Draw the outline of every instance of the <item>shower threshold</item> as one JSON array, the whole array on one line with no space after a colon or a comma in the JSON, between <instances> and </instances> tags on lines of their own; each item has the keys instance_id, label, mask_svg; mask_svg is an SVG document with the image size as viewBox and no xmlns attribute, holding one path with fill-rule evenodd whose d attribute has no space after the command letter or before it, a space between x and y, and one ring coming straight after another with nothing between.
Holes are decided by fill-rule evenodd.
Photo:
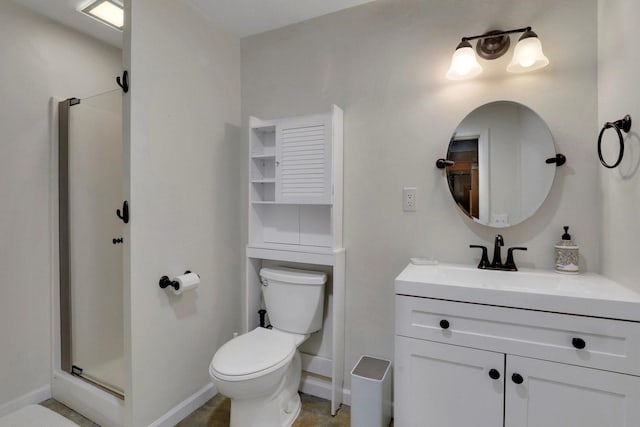
<instances>
[{"instance_id":1,"label":"shower threshold","mask_svg":"<svg viewBox=\"0 0 640 427\"><path fill-rule=\"evenodd\" d=\"M95 378L90 375L83 373L83 371L80 367L73 365L70 373L74 376L79 378L84 381L98 388L103 391L108 393L120 399L124 400L125 396L123 392L108 385Z\"/></svg>"}]
</instances>

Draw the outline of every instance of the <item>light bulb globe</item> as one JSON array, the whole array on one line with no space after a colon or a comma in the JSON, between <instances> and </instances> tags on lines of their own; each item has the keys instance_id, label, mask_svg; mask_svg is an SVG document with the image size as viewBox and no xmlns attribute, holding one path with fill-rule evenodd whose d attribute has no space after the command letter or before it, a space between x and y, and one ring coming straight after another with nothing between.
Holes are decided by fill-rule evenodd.
<instances>
[{"instance_id":1,"label":"light bulb globe","mask_svg":"<svg viewBox=\"0 0 640 427\"><path fill-rule=\"evenodd\" d=\"M477 61L476 55L472 47L471 47L467 41L466 44L461 43L453 54L450 67L446 75L447 78L451 80L460 80L473 78L482 72L482 68Z\"/></svg>"},{"instance_id":2,"label":"light bulb globe","mask_svg":"<svg viewBox=\"0 0 640 427\"><path fill-rule=\"evenodd\" d=\"M514 53L511 61L507 68L507 72L519 73L531 71L543 68L549 64L549 59L543 54L541 43L537 36L532 36L525 33L516 46L514 50Z\"/></svg>"}]
</instances>

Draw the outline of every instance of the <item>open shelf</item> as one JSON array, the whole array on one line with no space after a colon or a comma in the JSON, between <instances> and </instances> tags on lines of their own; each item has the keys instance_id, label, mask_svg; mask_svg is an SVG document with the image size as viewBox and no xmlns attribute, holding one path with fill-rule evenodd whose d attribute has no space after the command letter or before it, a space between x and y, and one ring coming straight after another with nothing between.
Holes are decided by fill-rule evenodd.
<instances>
[{"instance_id":1,"label":"open shelf","mask_svg":"<svg viewBox=\"0 0 640 427\"><path fill-rule=\"evenodd\" d=\"M262 202L275 203L275 180L271 179L266 180L258 180L252 181L251 186L251 202Z\"/></svg>"},{"instance_id":2,"label":"open shelf","mask_svg":"<svg viewBox=\"0 0 640 427\"><path fill-rule=\"evenodd\" d=\"M255 244L248 246L247 251L248 254L254 254L260 250L283 251L298 253L316 254L323 255L332 255L334 251L332 247L318 246L292 245L268 243L261 243L259 244Z\"/></svg>"},{"instance_id":3,"label":"open shelf","mask_svg":"<svg viewBox=\"0 0 640 427\"><path fill-rule=\"evenodd\" d=\"M260 158L275 157L275 140L276 126L272 124L251 128L251 144L250 146L251 158Z\"/></svg>"},{"instance_id":4,"label":"open shelf","mask_svg":"<svg viewBox=\"0 0 640 427\"><path fill-rule=\"evenodd\" d=\"M275 152L273 153L268 153L256 154L252 154L251 157L253 159L271 159L271 158L275 159Z\"/></svg>"},{"instance_id":5,"label":"open shelf","mask_svg":"<svg viewBox=\"0 0 640 427\"><path fill-rule=\"evenodd\" d=\"M251 175L250 177L252 182L256 181L271 180L275 183L275 157L261 157L257 158L252 158L251 163Z\"/></svg>"}]
</instances>

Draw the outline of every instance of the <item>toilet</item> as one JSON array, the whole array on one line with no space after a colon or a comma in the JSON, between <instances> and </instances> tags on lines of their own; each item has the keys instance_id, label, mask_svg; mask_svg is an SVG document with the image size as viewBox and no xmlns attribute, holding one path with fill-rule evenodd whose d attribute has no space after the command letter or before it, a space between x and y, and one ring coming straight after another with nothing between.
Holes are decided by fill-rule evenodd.
<instances>
[{"instance_id":1,"label":"toilet","mask_svg":"<svg viewBox=\"0 0 640 427\"><path fill-rule=\"evenodd\" d=\"M209 368L211 378L218 391L231 399L231 427L288 427L292 425L302 408L298 390L301 373L301 358L297 349L312 333L321 329L323 317L324 289L327 278L324 273L284 268L261 268L260 274L265 305L272 329L259 327L224 344L215 354Z\"/></svg>"}]
</instances>

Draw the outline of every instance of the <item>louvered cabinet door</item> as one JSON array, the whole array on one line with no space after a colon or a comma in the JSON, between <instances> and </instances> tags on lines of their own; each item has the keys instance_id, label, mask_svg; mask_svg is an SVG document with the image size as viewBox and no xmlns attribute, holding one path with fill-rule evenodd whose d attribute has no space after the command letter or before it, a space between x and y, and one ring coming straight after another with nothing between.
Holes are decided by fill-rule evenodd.
<instances>
[{"instance_id":1,"label":"louvered cabinet door","mask_svg":"<svg viewBox=\"0 0 640 427\"><path fill-rule=\"evenodd\" d=\"M277 127L276 136L276 203L304 204L332 204L331 147L332 125L330 116L323 115L283 120Z\"/></svg>"}]
</instances>

